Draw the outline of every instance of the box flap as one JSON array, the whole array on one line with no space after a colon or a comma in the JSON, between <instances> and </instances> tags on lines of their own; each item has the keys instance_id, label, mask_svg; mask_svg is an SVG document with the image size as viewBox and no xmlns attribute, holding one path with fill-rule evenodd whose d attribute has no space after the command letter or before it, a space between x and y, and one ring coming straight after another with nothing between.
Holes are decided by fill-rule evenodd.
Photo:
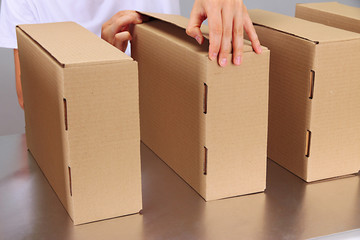
<instances>
[{"instance_id":1,"label":"box flap","mask_svg":"<svg viewBox=\"0 0 360 240\"><path fill-rule=\"evenodd\" d=\"M360 35L356 33L351 32L327 26L288 16L259 9L255 9L253 10L249 10L249 14L255 26L256 25L263 26L296 36L315 43L323 43L328 42L343 41L355 39L360 39Z\"/></svg>"},{"instance_id":2,"label":"box flap","mask_svg":"<svg viewBox=\"0 0 360 240\"><path fill-rule=\"evenodd\" d=\"M33 24L19 25L18 27L51 55L60 65L65 66L75 65L87 63L98 63L115 61L132 60L131 58L94 34L74 22L59 22L57 23ZM92 48L92 52L88 50Z\"/></svg>"},{"instance_id":3,"label":"box flap","mask_svg":"<svg viewBox=\"0 0 360 240\"><path fill-rule=\"evenodd\" d=\"M360 8L353 7L335 2L326 2L322 3L316 3L296 4L299 6L310 8L325 12L344 16L355 19L360 20Z\"/></svg>"},{"instance_id":4,"label":"box flap","mask_svg":"<svg viewBox=\"0 0 360 240\"><path fill-rule=\"evenodd\" d=\"M155 18L162 21L170 23L184 29L186 29L189 21L189 19L185 17L179 15L167 14L157 13L143 12L139 12L140 14L145 15L152 18ZM206 30L208 29L207 25L203 25L202 29L200 30ZM208 31L205 31L205 33L208 33Z\"/></svg>"},{"instance_id":5,"label":"box flap","mask_svg":"<svg viewBox=\"0 0 360 240\"><path fill-rule=\"evenodd\" d=\"M185 30L187 28L189 20L188 18L179 15L167 14L155 13L143 12L139 12L140 14L145 15L151 18L153 18L172 24ZM209 40L209 29L208 25L202 24L201 29L202 32L204 37ZM253 50L250 42L246 40L244 42L243 52L252 52ZM265 48L263 47L263 49L267 49Z\"/></svg>"}]
</instances>

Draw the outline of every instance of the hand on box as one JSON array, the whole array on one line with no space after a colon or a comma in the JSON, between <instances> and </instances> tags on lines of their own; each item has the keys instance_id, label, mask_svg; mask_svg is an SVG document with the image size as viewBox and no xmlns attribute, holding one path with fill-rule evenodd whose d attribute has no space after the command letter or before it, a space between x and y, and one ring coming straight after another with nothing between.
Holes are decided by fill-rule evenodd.
<instances>
[{"instance_id":1,"label":"hand on box","mask_svg":"<svg viewBox=\"0 0 360 240\"><path fill-rule=\"evenodd\" d=\"M102 25L101 38L113 45L117 48L124 52L126 49L129 41L133 39L130 33L130 26L134 24L138 24L142 23L145 17L135 11L127 10L125 11L121 11L117 13L113 16L106 22Z\"/></svg>"},{"instance_id":2,"label":"hand on box","mask_svg":"<svg viewBox=\"0 0 360 240\"><path fill-rule=\"evenodd\" d=\"M203 36L200 30L200 26L205 19L208 19L210 34L209 58L212 60L218 59L219 66L227 66L227 57L233 49L233 58L232 60L235 65L240 65L242 61L243 45L243 38L244 28L251 41L253 49L257 53L261 53L261 47L255 30L246 8L242 0L195 0L195 2L191 14L189 24L187 28L187 34L196 39L199 44L203 44Z\"/></svg>"}]
</instances>

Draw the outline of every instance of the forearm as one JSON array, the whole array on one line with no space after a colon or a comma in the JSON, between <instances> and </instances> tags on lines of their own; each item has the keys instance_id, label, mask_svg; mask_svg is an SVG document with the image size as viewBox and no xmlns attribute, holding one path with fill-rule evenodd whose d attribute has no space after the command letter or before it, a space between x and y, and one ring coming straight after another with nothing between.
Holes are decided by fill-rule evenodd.
<instances>
[{"instance_id":1,"label":"forearm","mask_svg":"<svg viewBox=\"0 0 360 240\"><path fill-rule=\"evenodd\" d=\"M14 49L14 55L15 71L16 89L18 100L19 104L22 109L24 109L23 98L21 82L21 75L20 64L18 50L16 49Z\"/></svg>"}]
</instances>

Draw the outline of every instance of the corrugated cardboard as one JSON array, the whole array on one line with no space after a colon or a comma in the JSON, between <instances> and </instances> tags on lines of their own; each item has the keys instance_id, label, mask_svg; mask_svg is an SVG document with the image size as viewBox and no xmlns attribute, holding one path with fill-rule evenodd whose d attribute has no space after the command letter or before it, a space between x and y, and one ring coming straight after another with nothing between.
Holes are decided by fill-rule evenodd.
<instances>
[{"instance_id":1,"label":"corrugated cardboard","mask_svg":"<svg viewBox=\"0 0 360 240\"><path fill-rule=\"evenodd\" d=\"M360 8L353 7L338 3L339 2L326 2L322 3L318 3L296 4L296 17L304 19L310 21L319 23L338 28L359 33L360 33Z\"/></svg>"},{"instance_id":2,"label":"corrugated cardboard","mask_svg":"<svg viewBox=\"0 0 360 240\"><path fill-rule=\"evenodd\" d=\"M261 55L255 54L247 42L244 48L244 63L240 66L235 66L231 64L225 68L219 67L216 61L209 61L208 56L208 39L200 47L195 40L186 35L184 28L187 24L188 19L179 16L169 15L152 15L153 19L149 22L135 26L133 35L132 48L132 55L139 65L141 133L141 139L149 147L206 200L211 200L258 192L265 190L268 90L269 51L264 48Z\"/></svg>"},{"instance_id":3,"label":"corrugated cardboard","mask_svg":"<svg viewBox=\"0 0 360 240\"><path fill-rule=\"evenodd\" d=\"M268 156L272 159L308 182L354 173L360 169L360 70L360 35L355 33L299 19L261 10L249 10L250 16L253 21L261 43L269 48L271 52L270 69Z\"/></svg>"},{"instance_id":4,"label":"corrugated cardboard","mask_svg":"<svg viewBox=\"0 0 360 240\"><path fill-rule=\"evenodd\" d=\"M85 223L139 212L142 207L141 196L140 158L139 149L140 145L138 96L137 63L115 48L75 23L59 23L17 26L17 30L25 107L26 132L28 148L34 157L75 224Z\"/></svg>"}]
</instances>

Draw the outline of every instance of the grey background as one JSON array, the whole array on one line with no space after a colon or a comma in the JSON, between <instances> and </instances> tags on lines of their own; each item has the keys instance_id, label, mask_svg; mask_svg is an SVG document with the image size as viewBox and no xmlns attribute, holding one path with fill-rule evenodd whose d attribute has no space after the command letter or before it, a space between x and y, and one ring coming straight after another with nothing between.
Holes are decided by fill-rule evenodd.
<instances>
[{"instance_id":1,"label":"grey background","mask_svg":"<svg viewBox=\"0 0 360 240\"><path fill-rule=\"evenodd\" d=\"M0 48L0 136L20 133L24 133L24 115L22 109L18 106L15 85L15 80L13 56L13 49L8 49ZM284 14L293 16L295 11L295 4L298 2L326 2L331 0L257 0L243 0L248 9L259 8ZM180 0L181 10L181 14L189 18L194 0ZM356 7L360 7L360 0L338 0L338 2Z\"/></svg>"}]
</instances>

